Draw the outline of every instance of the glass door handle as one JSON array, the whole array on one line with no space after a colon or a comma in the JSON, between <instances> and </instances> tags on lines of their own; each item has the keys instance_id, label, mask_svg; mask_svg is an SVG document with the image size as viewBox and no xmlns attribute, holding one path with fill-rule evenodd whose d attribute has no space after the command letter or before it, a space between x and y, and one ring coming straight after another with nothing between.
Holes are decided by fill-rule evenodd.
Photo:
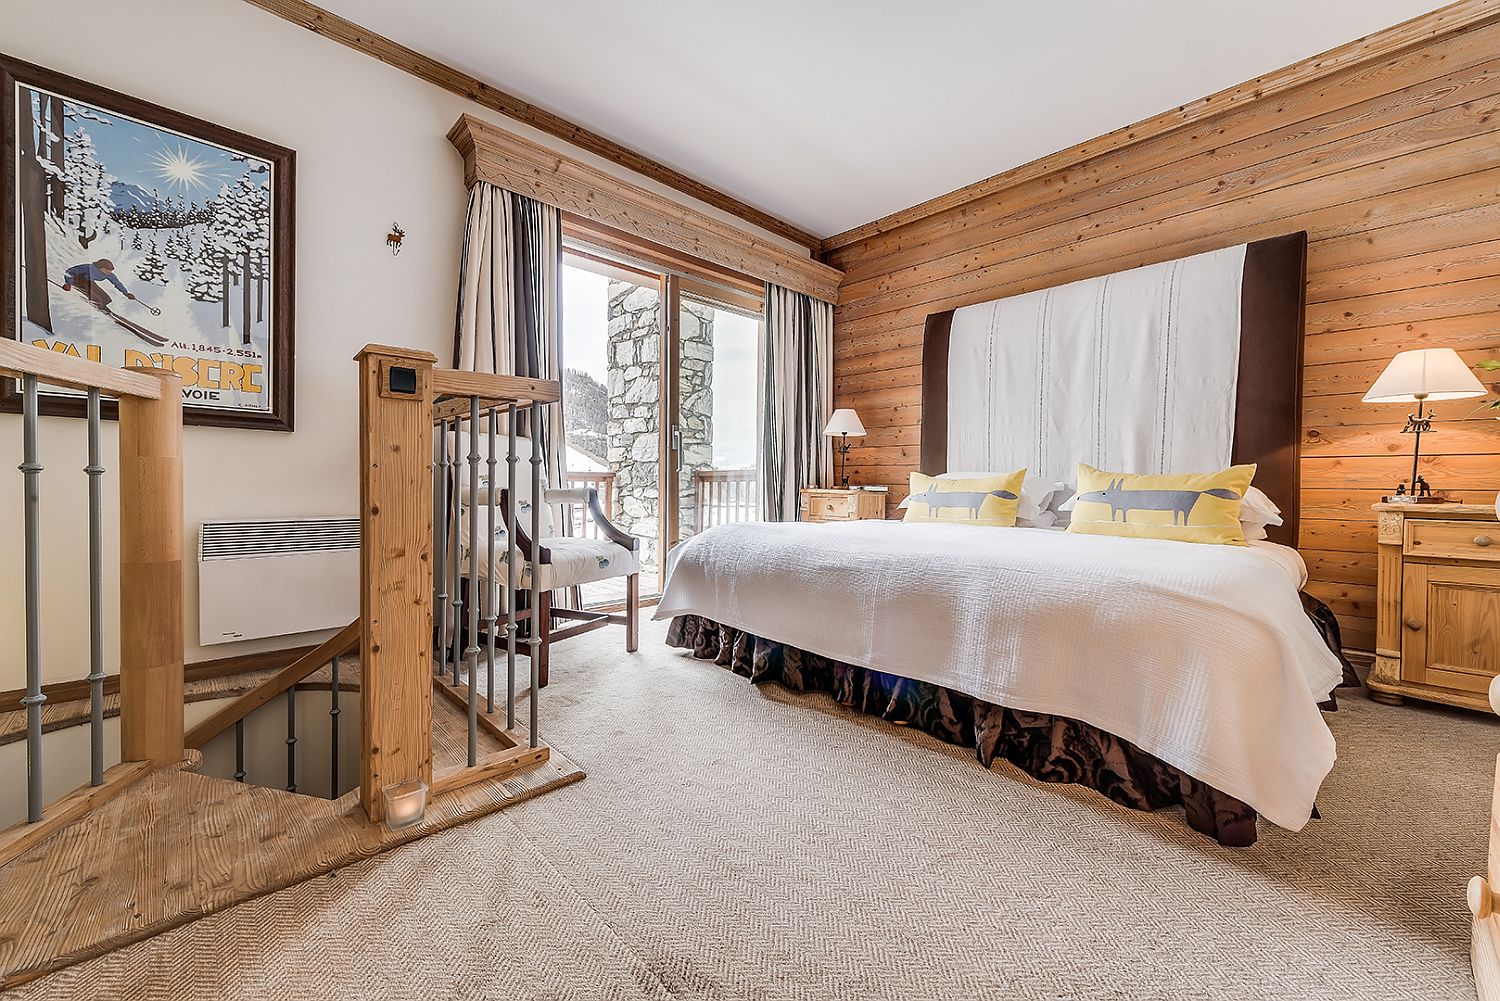
<instances>
[{"instance_id":1,"label":"glass door handle","mask_svg":"<svg viewBox=\"0 0 1500 1001\"><path fill-rule=\"evenodd\" d=\"M679 426L673 425L671 432L671 442L670 447L673 452L681 452L682 448L682 431Z\"/></svg>"}]
</instances>

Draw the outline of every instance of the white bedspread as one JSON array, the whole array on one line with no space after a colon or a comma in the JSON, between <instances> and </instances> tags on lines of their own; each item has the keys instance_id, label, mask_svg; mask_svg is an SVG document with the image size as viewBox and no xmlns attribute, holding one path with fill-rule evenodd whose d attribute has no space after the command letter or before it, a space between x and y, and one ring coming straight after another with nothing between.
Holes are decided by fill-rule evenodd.
<instances>
[{"instance_id":1,"label":"white bedspread","mask_svg":"<svg viewBox=\"0 0 1500 1001\"><path fill-rule=\"evenodd\" d=\"M1236 547L1070 534L1040 530L859 521L842 524L733 524L710 529L676 548L656 619L691 613L851 664L945 686L999 705L1077 718L1125 739L1216 789L1242 800L1279 826L1298 831L1309 819L1317 789L1335 761L1335 742L1317 706L1341 679L1341 667L1301 608L1295 579L1301 561L1283 547Z\"/></svg>"}]
</instances>

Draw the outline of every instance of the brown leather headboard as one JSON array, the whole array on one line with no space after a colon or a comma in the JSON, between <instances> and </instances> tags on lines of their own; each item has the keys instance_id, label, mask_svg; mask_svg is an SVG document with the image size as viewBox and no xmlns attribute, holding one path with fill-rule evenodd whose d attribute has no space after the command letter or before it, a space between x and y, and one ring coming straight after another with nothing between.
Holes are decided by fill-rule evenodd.
<instances>
[{"instance_id":1,"label":"brown leather headboard","mask_svg":"<svg viewBox=\"0 0 1500 1001\"><path fill-rule=\"evenodd\" d=\"M1300 502L1298 462L1301 433L1301 401L1307 234L1300 232L1247 244L1242 282L1240 344L1232 462L1258 464L1255 483L1281 506L1284 525L1266 527L1269 540L1291 546L1297 545ZM948 437L948 359L953 310L927 316L923 348L920 470L933 476L946 470Z\"/></svg>"}]
</instances>

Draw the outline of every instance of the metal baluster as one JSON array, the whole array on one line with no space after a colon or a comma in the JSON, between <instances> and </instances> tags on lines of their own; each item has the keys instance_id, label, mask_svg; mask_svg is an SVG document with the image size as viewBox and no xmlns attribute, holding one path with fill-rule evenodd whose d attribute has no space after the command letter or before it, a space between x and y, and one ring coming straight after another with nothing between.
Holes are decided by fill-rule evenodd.
<instances>
[{"instance_id":1,"label":"metal baluster","mask_svg":"<svg viewBox=\"0 0 1500 1001\"><path fill-rule=\"evenodd\" d=\"M480 605L479 576L479 530L480 514L478 500L480 456L479 447L479 396L470 396L469 467L469 586L468 619L469 642L463 653L468 675L468 740L467 761L470 768L477 764L477 679L479 654L478 637Z\"/></svg>"},{"instance_id":2,"label":"metal baluster","mask_svg":"<svg viewBox=\"0 0 1500 1001\"><path fill-rule=\"evenodd\" d=\"M339 795L339 718L341 711L339 704L339 656L333 656L331 663L331 706L329 711L331 735L331 786L330 799L336 799Z\"/></svg>"},{"instance_id":3,"label":"metal baluster","mask_svg":"<svg viewBox=\"0 0 1500 1001\"><path fill-rule=\"evenodd\" d=\"M244 719L235 721L235 742L236 770L234 774L235 781L244 783L246 774L244 764Z\"/></svg>"},{"instance_id":4,"label":"metal baluster","mask_svg":"<svg viewBox=\"0 0 1500 1001\"><path fill-rule=\"evenodd\" d=\"M506 623L507 643L507 730L515 727L515 689L517 632L516 613L518 575L517 518L517 406L511 403L508 408L508 459L507 550Z\"/></svg>"},{"instance_id":5,"label":"metal baluster","mask_svg":"<svg viewBox=\"0 0 1500 1001\"><path fill-rule=\"evenodd\" d=\"M537 722L540 680L539 664L541 644L540 591L540 568L536 559L540 549L540 514L542 502L541 477L542 458L540 438L542 431L541 417L543 408L540 403L532 402L530 428L532 438L532 501L531 534L533 557L531 564L530 610L530 657L529 746L538 746Z\"/></svg>"},{"instance_id":6,"label":"metal baluster","mask_svg":"<svg viewBox=\"0 0 1500 1001\"><path fill-rule=\"evenodd\" d=\"M41 691L40 646L39 479L42 468L37 455L38 387L36 375L23 375L23 461L19 467L23 474L24 572L27 694L20 700L27 714L28 822L39 822L43 815L41 706L47 699Z\"/></svg>"},{"instance_id":7,"label":"metal baluster","mask_svg":"<svg viewBox=\"0 0 1500 1001\"><path fill-rule=\"evenodd\" d=\"M296 793L295 769L296 753L296 685L287 690L287 710L288 734L285 742L287 746L287 792Z\"/></svg>"},{"instance_id":8,"label":"metal baluster","mask_svg":"<svg viewBox=\"0 0 1500 1001\"><path fill-rule=\"evenodd\" d=\"M434 606L439 616L439 634L437 650L437 672L441 673L443 660L446 656L449 597L447 590L448 518L449 458L446 420L440 420L439 425L439 454L437 484L438 500L435 548L436 552L436 595Z\"/></svg>"},{"instance_id":9,"label":"metal baluster","mask_svg":"<svg viewBox=\"0 0 1500 1001\"><path fill-rule=\"evenodd\" d=\"M495 554L495 522L497 511L496 468L498 463L496 452L498 416L496 407L492 406L489 414L488 429L488 488L486 529L488 533L487 554L487 572L485 578L485 618L487 683L486 687L487 713L494 714L494 696L496 641L494 632L497 619L496 596L499 590L496 577Z\"/></svg>"},{"instance_id":10,"label":"metal baluster","mask_svg":"<svg viewBox=\"0 0 1500 1001\"><path fill-rule=\"evenodd\" d=\"M87 415L88 464L84 467L88 480L90 635L90 672L87 679L90 685L91 715L90 727L91 771L90 783L94 786L102 785L104 768L104 696L102 567L102 476L105 471L101 461L100 436L101 402L99 388L91 387L88 392Z\"/></svg>"},{"instance_id":11,"label":"metal baluster","mask_svg":"<svg viewBox=\"0 0 1500 1001\"><path fill-rule=\"evenodd\" d=\"M462 561L457 555L461 542L462 493L455 483L452 500L453 522L455 529L455 557L452 568L453 631L451 652L452 662L452 684L455 688L459 683L459 670L462 653L462 629L464 601L462 591ZM454 468L461 468L459 448L462 418L457 416L454 420Z\"/></svg>"}]
</instances>

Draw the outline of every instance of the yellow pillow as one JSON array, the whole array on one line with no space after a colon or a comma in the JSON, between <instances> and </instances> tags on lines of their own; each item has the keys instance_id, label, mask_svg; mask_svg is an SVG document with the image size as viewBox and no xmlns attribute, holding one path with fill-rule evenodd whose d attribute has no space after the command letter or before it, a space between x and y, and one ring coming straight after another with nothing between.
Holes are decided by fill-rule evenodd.
<instances>
[{"instance_id":1,"label":"yellow pillow","mask_svg":"<svg viewBox=\"0 0 1500 1001\"><path fill-rule=\"evenodd\" d=\"M910 490L904 522L938 522L1003 527L1015 526L1021 490L1027 469L1023 468L1012 472L992 476L962 479L935 478L918 473L910 473Z\"/></svg>"},{"instance_id":2,"label":"yellow pillow","mask_svg":"<svg viewBox=\"0 0 1500 1001\"><path fill-rule=\"evenodd\" d=\"M1073 533L1163 539L1200 543L1240 545L1246 544L1239 520L1241 504L1256 471L1254 464L1238 465L1215 473L1172 475L1127 474L1106 472L1080 463L1077 472L1077 494L1068 531Z\"/></svg>"}]
</instances>

